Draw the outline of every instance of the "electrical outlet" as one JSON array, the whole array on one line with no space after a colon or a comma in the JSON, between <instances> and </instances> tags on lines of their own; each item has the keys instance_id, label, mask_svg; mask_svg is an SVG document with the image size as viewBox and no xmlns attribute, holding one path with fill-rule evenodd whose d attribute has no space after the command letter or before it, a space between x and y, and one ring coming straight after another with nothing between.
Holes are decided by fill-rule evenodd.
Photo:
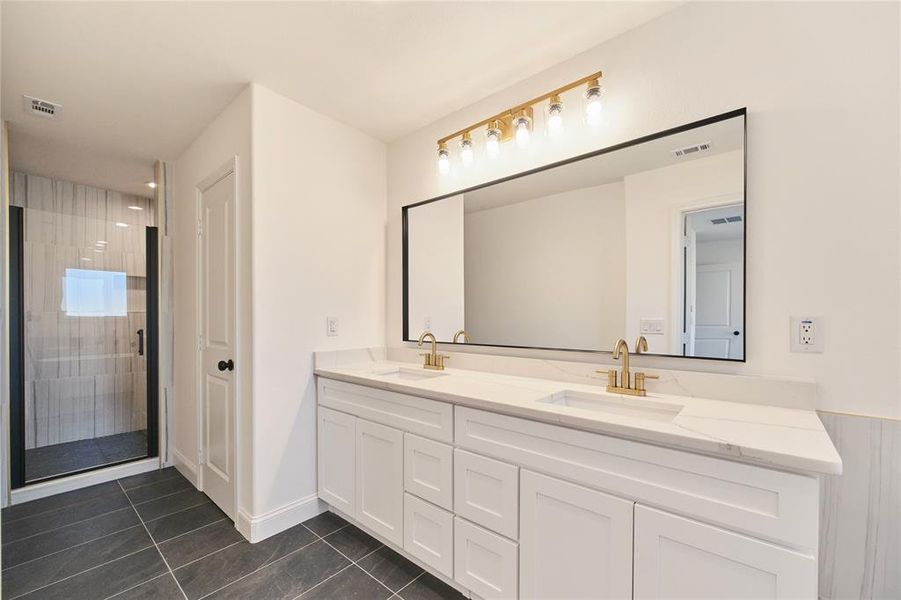
<instances>
[{"instance_id":1,"label":"electrical outlet","mask_svg":"<svg viewBox=\"0 0 901 600\"><path fill-rule=\"evenodd\" d=\"M822 317L791 317L790 334L791 351L805 353L822 353L824 350L824 327Z\"/></svg>"},{"instance_id":2,"label":"electrical outlet","mask_svg":"<svg viewBox=\"0 0 901 600\"><path fill-rule=\"evenodd\" d=\"M337 317L327 317L327 336L332 337L338 336L338 325L339 325Z\"/></svg>"}]
</instances>

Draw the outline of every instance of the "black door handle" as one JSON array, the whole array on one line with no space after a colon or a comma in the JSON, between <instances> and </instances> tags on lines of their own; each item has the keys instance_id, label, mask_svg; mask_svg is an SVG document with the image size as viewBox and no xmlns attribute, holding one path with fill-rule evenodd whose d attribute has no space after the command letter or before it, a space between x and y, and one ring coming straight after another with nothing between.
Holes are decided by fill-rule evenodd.
<instances>
[{"instance_id":1,"label":"black door handle","mask_svg":"<svg viewBox=\"0 0 901 600\"><path fill-rule=\"evenodd\" d=\"M138 355L143 357L144 353L144 329L140 329L136 331L138 338Z\"/></svg>"},{"instance_id":2,"label":"black door handle","mask_svg":"<svg viewBox=\"0 0 901 600\"><path fill-rule=\"evenodd\" d=\"M731 333L735 336L739 336L740 334L741 333L737 330L736 330Z\"/></svg>"},{"instance_id":3,"label":"black door handle","mask_svg":"<svg viewBox=\"0 0 901 600\"><path fill-rule=\"evenodd\" d=\"M234 367L234 363L232 359L227 360L229 361L224 361L220 360L218 363L218 371L233 371Z\"/></svg>"}]
</instances>

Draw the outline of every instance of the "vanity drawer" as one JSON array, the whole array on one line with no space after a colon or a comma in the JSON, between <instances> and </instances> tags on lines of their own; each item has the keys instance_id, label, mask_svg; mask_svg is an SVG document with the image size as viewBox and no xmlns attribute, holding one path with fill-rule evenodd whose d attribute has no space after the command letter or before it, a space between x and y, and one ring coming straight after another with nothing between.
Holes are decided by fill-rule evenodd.
<instances>
[{"instance_id":1,"label":"vanity drawer","mask_svg":"<svg viewBox=\"0 0 901 600\"><path fill-rule=\"evenodd\" d=\"M454 518L454 580L486 600L497 599L517 599L518 577L518 549L517 544L503 537L475 525L459 517Z\"/></svg>"},{"instance_id":2,"label":"vanity drawer","mask_svg":"<svg viewBox=\"0 0 901 600\"><path fill-rule=\"evenodd\" d=\"M453 578L453 566L454 518L453 514L416 497L406 492L404 500L404 540L403 549L449 578Z\"/></svg>"},{"instance_id":3,"label":"vanity drawer","mask_svg":"<svg viewBox=\"0 0 901 600\"><path fill-rule=\"evenodd\" d=\"M453 510L453 467L453 447L407 433L405 437L404 450L404 482L405 490L425 500L449 510Z\"/></svg>"},{"instance_id":4,"label":"vanity drawer","mask_svg":"<svg viewBox=\"0 0 901 600\"><path fill-rule=\"evenodd\" d=\"M816 478L716 458L463 407L456 407L455 430L457 446L517 464L525 468L611 492L622 497L669 509L741 532L809 551L817 549L819 489Z\"/></svg>"},{"instance_id":5,"label":"vanity drawer","mask_svg":"<svg viewBox=\"0 0 901 600\"><path fill-rule=\"evenodd\" d=\"M458 515L488 528L512 539L516 539L518 535L518 508L519 502L518 467L496 460L461 450L454 450L454 512Z\"/></svg>"},{"instance_id":6,"label":"vanity drawer","mask_svg":"<svg viewBox=\"0 0 901 600\"><path fill-rule=\"evenodd\" d=\"M318 404L343 412L355 415L371 421L447 443L453 443L453 405L380 389L328 379L320 376L317 383Z\"/></svg>"}]
</instances>

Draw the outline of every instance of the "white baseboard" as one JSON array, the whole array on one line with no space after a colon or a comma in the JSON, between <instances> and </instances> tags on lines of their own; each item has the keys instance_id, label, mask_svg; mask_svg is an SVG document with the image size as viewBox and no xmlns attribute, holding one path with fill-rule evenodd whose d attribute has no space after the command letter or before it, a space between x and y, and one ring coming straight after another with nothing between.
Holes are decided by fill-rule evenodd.
<instances>
[{"instance_id":1,"label":"white baseboard","mask_svg":"<svg viewBox=\"0 0 901 600\"><path fill-rule=\"evenodd\" d=\"M319 500L317 495L313 494L258 516L252 516L239 509L237 519L236 527L241 534L252 543L256 543L301 523L325 511L327 506Z\"/></svg>"},{"instance_id":2,"label":"white baseboard","mask_svg":"<svg viewBox=\"0 0 901 600\"><path fill-rule=\"evenodd\" d=\"M190 481L193 485L199 489L199 484L196 464L192 461L188 460L183 454L176 449L173 449L172 453L173 463L176 469Z\"/></svg>"},{"instance_id":3,"label":"white baseboard","mask_svg":"<svg viewBox=\"0 0 901 600\"><path fill-rule=\"evenodd\" d=\"M158 469L162 466L158 457L155 457L78 474L20 488L11 492L11 504L13 505L86 487Z\"/></svg>"}]
</instances>

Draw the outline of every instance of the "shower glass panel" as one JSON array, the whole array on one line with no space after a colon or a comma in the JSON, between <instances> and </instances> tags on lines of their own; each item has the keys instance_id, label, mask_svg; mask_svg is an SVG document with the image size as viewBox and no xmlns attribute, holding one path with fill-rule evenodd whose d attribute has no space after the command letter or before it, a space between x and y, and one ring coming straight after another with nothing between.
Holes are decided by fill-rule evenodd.
<instances>
[{"instance_id":1,"label":"shower glass panel","mask_svg":"<svg viewBox=\"0 0 901 600\"><path fill-rule=\"evenodd\" d=\"M148 365L153 366L153 323L148 324L148 289L155 286L155 231L152 199L14 171L11 178L11 205L21 207L21 286L22 378L21 403L13 414L13 428L18 427L18 451L14 451L13 480L21 485L155 455L154 423L155 401L148 392Z\"/></svg>"}]
</instances>

